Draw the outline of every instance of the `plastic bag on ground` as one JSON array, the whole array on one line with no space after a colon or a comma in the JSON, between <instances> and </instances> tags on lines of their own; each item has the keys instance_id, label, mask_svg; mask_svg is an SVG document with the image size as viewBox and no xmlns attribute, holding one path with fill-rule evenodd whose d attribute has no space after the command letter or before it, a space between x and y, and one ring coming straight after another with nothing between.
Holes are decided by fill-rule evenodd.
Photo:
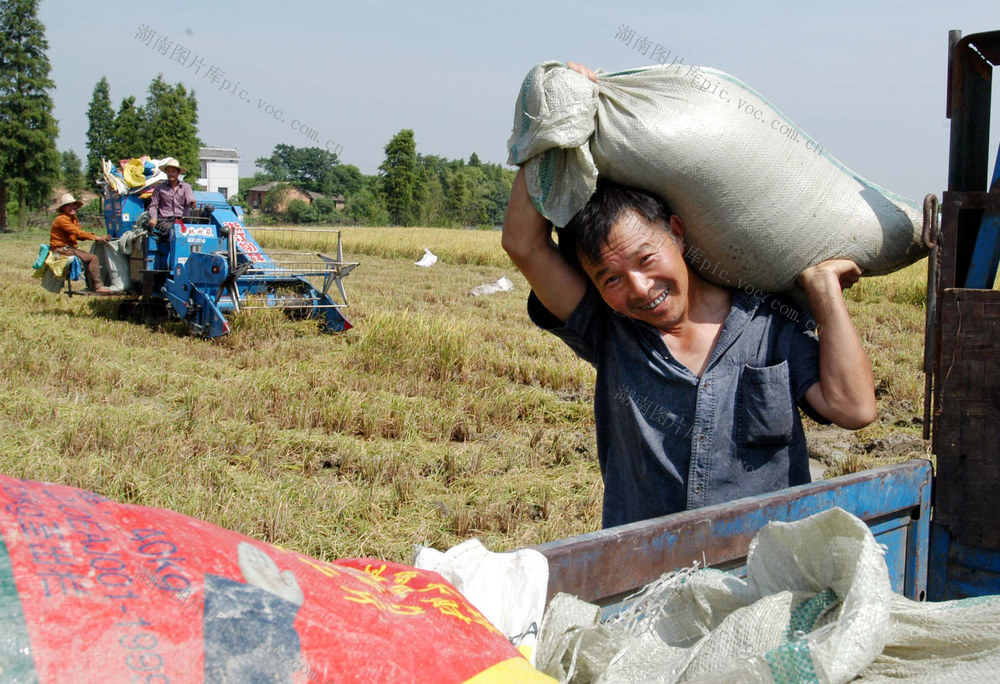
<instances>
[{"instance_id":1,"label":"plastic bag on ground","mask_svg":"<svg viewBox=\"0 0 1000 684\"><path fill-rule=\"evenodd\" d=\"M537 209L557 226L564 226L587 203L600 177L652 192L667 201L684 221L687 258L700 275L721 285L775 292L792 291L797 275L808 266L836 257L854 260L868 275L890 272L926 255L921 238L923 208L853 173L758 93L732 75L711 68L682 65L656 66L600 75L596 84L558 62L546 62L532 69L524 80L515 108L514 129L508 144L510 164L524 164L528 190Z\"/></svg>"},{"instance_id":2,"label":"plastic bag on ground","mask_svg":"<svg viewBox=\"0 0 1000 684\"><path fill-rule=\"evenodd\" d=\"M490 552L476 539L470 539L444 552L427 547L418 547L414 557L414 567L437 572L450 582L493 624L498 628L526 655L533 656L539 627L544 609L548 582L548 562L544 555L532 549L503 553Z\"/></svg>"},{"instance_id":3,"label":"plastic bag on ground","mask_svg":"<svg viewBox=\"0 0 1000 684\"><path fill-rule=\"evenodd\" d=\"M431 252L429 248L425 248L425 252L421 259L416 262L415 261L415 265L428 268L434 265L437 261L438 257Z\"/></svg>"},{"instance_id":4,"label":"plastic bag on ground","mask_svg":"<svg viewBox=\"0 0 1000 684\"><path fill-rule=\"evenodd\" d=\"M471 289L469 294L476 297L504 291L512 291L514 288L513 284L505 275L493 283L489 283L476 286Z\"/></svg>"},{"instance_id":5,"label":"plastic bag on ground","mask_svg":"<svg viewBox=\"0 0 1000 684\"><path fill-rule=\"evenodd\" d=\"M116 503L94 494L71 487L0 477L0 679L15 682L328 682L552 682L538 672L468 600L436 573L373 559L348 559L325 562L169 511Z\"/></svg>"}]
</instances>

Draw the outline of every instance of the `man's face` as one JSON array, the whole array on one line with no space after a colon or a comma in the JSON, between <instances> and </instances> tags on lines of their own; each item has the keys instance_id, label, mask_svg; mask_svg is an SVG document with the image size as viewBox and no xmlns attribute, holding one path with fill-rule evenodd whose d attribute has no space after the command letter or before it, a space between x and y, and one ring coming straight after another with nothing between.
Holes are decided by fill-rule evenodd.
<instances>
[{"instance_id":1,"label":"man's face","mask_svg":"<svg viewBox=\"0 0 1000 684\"><path fill-rule=\"evenodd\" d=\"M60 207L60 212L65 215L71 217L75 215L77 211L77 208L75 204L68 204Z\"/></svg>"},{"instance_id":2,"label":"man's face","mask_svg":"<svg viewBox=\"0 0 1000 684\"><path fill-rule=\"evenodd\" d=\"M669 331L683 318L687 311L689 275L683 256L682 240L683 225L678 217L673 216L669 227L662 224L651 224L630 209L615 223L610 232L599 263L593 263L581 256L581 264L606 303L614 310L631 318L644 321L664 331Z\"/></svg>"},{"instance_id":3,"label":"man's face","mask_svg":"<svg viewBox=\"0 0 1000 684\"><path fill-rule=\"evenodd\" d=\"M164 170L167 176L169 182L172 184L178 180L179 172L179 168L171 166L167 166Z\"/></svg>"}]
</instances>

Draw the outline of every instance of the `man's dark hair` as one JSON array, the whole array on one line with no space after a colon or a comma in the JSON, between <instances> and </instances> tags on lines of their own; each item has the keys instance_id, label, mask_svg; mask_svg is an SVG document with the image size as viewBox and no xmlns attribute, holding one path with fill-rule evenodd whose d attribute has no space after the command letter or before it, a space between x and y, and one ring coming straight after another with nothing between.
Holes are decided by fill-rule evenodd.
<instances>
[{"instance_id":1,"label":"man's dark hair","mask_svg":"<svg viewBox=\"0 0 1000 684\"><path fill-rule=\"evenodd\" d=\"M605 180L598 180L596 191L584 208L575 215L567 225L557 231L560 251L570 264L580 267L579 254L595 265L599 262L613 225L623 217L628 209L633 209L647 225L635 224L636 231L656 230L656 224L662 224L662 228L669 231L670 218L673 213L667 203L657 197L642 190L624 186Z\"/></svg>"}]
</instances>

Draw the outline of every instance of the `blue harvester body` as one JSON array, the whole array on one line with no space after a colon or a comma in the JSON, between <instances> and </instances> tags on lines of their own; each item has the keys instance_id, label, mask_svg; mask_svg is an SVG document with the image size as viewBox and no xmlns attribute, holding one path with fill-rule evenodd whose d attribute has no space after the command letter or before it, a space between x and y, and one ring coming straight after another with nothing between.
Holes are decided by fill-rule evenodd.
<instances>
[{"instance_id":1,"label":"blue harvester body","mask_svg":"<svg viewBox=\"0 0 1000 684\"><path fill-rule=\"evenodd\" d=\"M353 327L339 309L347 305L342 280L358 263L343 263L339 230L335 231L337 242L337 258L303 253L291 255L291 261L266 252L245 226L242 209L229 204L221 193L195 191L198 208L191 216L167 226L161 224L135 239L130 256L130 272L134 293L141 294L143 305L167 304L197 334L210 338L226 334L230 328L225 315L247 308L280 307L289 312L318 319L322 328L329 332L343 331ZM105 222L110 236L118 239L133 229L145 209L143 200L136 194L109 194L104 201ZM328 290L334 283L341 294L342 303L336 302Z\"/></svg>"}]
</instances>

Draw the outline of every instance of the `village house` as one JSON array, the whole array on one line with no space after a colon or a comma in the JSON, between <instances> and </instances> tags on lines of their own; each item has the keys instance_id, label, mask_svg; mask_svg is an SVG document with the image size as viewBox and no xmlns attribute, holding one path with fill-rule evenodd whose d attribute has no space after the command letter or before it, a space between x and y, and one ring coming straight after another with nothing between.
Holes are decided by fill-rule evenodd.
<instances>
[{"instance_id":1,"label":"village house","mask_svg":"<svg viewBox=\"0 0 1000 684\"><path fill-rule=\"evenodd\" d=\"M252 187L247 192L247 203L250 208L259 210L263 208L264 198L271 190L280 185L285 185L286 189L281 198L274 208L278 213L286 211L289 203L297 199L311 205L315 200L327 197L321 193L304 190L290 183L279 181L274 181ZM343 209L346 205L346 201L343 195L338 194L327 198L333 201L336 209Z\"/></svg>"},{"instance_id":2,"label":"village house","mask_svg":"<svg viewBox=\"0 0 1000 684\"><path fill-rule=\"evenodd\" d=\"M239 162L241 158L236 149L209 147L203 147L199 149L200 169L200 177L197 182L205 187L208 192L220 192L227 200L239 191Z\"/></svg>"}]
</instances>

